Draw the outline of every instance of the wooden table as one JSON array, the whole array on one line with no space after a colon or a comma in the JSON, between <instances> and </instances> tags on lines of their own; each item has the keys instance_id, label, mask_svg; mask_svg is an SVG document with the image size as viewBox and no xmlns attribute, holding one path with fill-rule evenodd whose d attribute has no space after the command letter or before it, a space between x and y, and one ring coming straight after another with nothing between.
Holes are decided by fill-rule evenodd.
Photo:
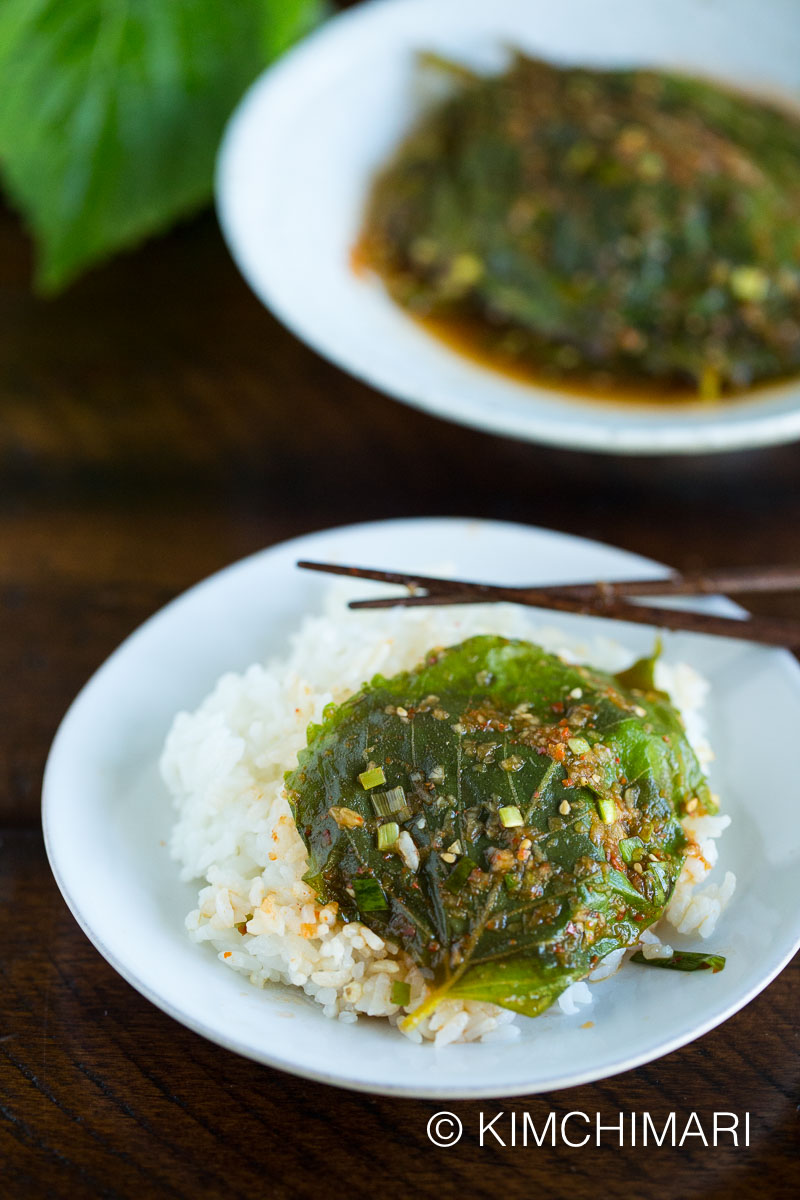
<instances>
[{"instance_id":1,"label":"wooden table","mask_svg":"<svg viewBox=\"0 0 800 1200\"><path fill-rule=\"evenodd\" d=\"M308 530L363 519L422 514L470 514L526 521L604 540L682 567L799 560L800 446L700 459L625 460L542 449L451 426L388 400L314 356L263 310L236 274L210 215L97 272L55 302L36 301L28 291L29 251L15 220L0 220L0 397L0 604L0 914L0 1196L84 1197L314 1195L529 1197L789 1197L798 1181L795 1148L800 1060L797 1025L797 960L761 996L717 1031L651 1065L592 1086L506 1102L434 1104L357 1095L292 1078L225 1053L168 1019L123 982L88 943L61 901L43 853L38 814L42 766L59 718L79 687L121 639L172 595L239 556ZM704 1149L695 1137L681 1149L617 1149L607 1134L600 1149L478 1147L478 1113L529 1111L539 1125L550 1111L600 1113L607 1125L622 1111L650 1112L659 1129L673 1110L682 1129L690 1111L751 1111L751 1147ZM436 1150L426 1139L426 1122L440 1108L455 1109L466 1130L458 1148ZM800 616L800 598L761 598L752 607Z\"/></svg>"}]
</instances>

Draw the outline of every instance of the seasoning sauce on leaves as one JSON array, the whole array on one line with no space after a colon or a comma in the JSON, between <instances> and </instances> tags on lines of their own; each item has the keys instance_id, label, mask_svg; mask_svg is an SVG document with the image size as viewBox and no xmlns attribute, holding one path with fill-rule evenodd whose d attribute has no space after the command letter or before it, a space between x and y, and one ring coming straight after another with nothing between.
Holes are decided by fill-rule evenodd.
<instances>
[{"instance_id":1,"label":"seasoning sauce on leaves","mask_svg":"<svg viewBox=\"0 0 800 1200\"><path fill-rule=\"evenodd\" d=\"M597 390L648 384L647 395L666 400L694 394L706 399L800 370L800 119L762 102L697 79L650 71L564 69L517 54L507 73L486 79L439 61L438 68L453 72L453 96L424 117L374 183L358 256L383 276L394 299L456 344L472 344L475 353L511 370L528 369L532 377Z\"/></svg>"},{"instance_id":2,"label":"seasoning sauce on leaves","mask_svg":"<svg viewBox=\"0 0 800 1200\"><path fill-rule=\"evenodd\" d=\"M446 995L492 1002L534 1016L611 951L636 942L642 930L661 915L681 869L686 844L679 817L686 807L713 809L709 790L674 707L652 685L652 659L635 665L623 678L565 663L530 643L480 635L452 648L434 650L416 670L387 679L380 676L309 729L307 745L286 781L298 827L310 852L307 879L324 902L336 900L344 920L359 920L406 951L430 982L431 997L406 1020L412 1025Z\"/></svg>"}]
</instances>

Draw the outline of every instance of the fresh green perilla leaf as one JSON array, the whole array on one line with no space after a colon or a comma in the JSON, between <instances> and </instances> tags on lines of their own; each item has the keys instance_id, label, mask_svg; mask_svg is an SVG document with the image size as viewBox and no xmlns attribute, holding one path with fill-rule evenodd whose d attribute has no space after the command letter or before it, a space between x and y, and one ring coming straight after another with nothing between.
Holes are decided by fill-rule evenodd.
<instances>
[{"instance_id":1,"label":"fresh green perilla leaf","mask_svg":"<svg viewBox=\"0 0 800 1200\"><path fill-rule=\"evenodd\" d=\"M157 232L203 206L210 198L215 156L223 125L243 92L260 70L320 18L321 0L239 0L227 4L212 0L68 0L5 0L0 9L0 78L4 97L0 110L0 161L7 190L24 215L37 243L37 286L46 293L59 290L90 265Z\"/></svg>"},{"instance_id":2,"label":"fresh green perilla leaf","mask_svg":"<svg viewBox=\"0 0 800 1200\"><path fill-rule=\"evenodd\" d=\"M672 970L688 972L707 970L717 973L724 968L726 961L724 956L707 953L682 951L675 951L670 958L646 958L640 950L631 956L631 961L638 964Z\"/></svg>"},{"instance_id":3,"label":"fresh green perilla leaf","mask_svg":"<svg viewBox=\"0 0 800 1200\"><path fill-rule=\"evenodd\" d=\"M712 810L711 796L677 713L662 693L626 690L612 675L566 664L529 643L481 635L448 650L433 652L418 669L387 679L379 676L309 730L308 744L286 782L298 826L310 852L307 879L323 901L337 900L344 920L361 920L377 933L399 944L432 981L429 997L405 1021L412 1026L446 996L490 1001L532 1016L544 1010L568 984L585 976L611 949L636 944L643 929L659 918L682 867L686 842L678 815L687 794ZM359 780L367 747L370 758L382 766L390 789L401 789L405 806L391 817L401 831L397 853L381 853L375 839L380 818ZM626 863L620 843L635 841L660 860L643 871ZM363 820L335 821L330 813L351 811ZM613 824L602 820L597 806L616 812Z\"/></svg>"}]
</instances>

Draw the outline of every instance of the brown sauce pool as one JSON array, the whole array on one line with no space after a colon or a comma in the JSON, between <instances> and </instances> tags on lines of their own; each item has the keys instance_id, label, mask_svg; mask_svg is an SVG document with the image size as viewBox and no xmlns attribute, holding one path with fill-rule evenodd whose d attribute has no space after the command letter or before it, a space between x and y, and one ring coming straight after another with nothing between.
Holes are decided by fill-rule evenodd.
<instances>
[{"instance_id":1,"label":"brown sauce pool","mask_svg":"<svg viewBox=\"0 0 800 1200\"><path fill-rule=\"evenodd\" d=\"M622 402L635 405L682 406L702 404L704 408L715 406L734 398L737 394L727 394L720 398L703 401L694 388L656 380L635 381L615 378L611 372L601 370L564 377L549 373L532 362L483 344L483 325L479 319L472 321L459 318L411 317L428 333L463 357L482 367L490 369L518 382L566 394L578 399L587 399L616 404Z\"/></svg>"},{"instance_id":2,"label":"brown sauce pool","mask_svg":"<svg viewBox=\"0 0 800 1200\"><path fill-rule=\"evenodd\" d=\"M510 353L505 354L495 346L485 346L485 325L481 319L430 317L416 316L405 309L400 310L428 334L464 358L485 369L489 369L517 382L545 389L582 400L588 399L607 404L624 403L641 407L702 407L705 411L788 382L784 380L754 389L726 393L713 399L702 400L695 388L657 380L629 380L617 378L609 371L598 370L581 376L560 377ZM351 248L350 263L353 273L361 278L383 278L374 266L363 242L359 241Z\"/></svg>"}]
</instances>

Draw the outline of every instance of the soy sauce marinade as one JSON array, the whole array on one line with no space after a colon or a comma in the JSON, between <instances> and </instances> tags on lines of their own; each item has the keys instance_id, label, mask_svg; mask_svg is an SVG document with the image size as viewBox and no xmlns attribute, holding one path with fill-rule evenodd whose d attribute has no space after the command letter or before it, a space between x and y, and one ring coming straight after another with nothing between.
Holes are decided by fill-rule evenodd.
<instances>
[{"instance_id":1,"label":"soy sauce marinade","mask_svg":"<svg viewBox=\"0 0 800 1200\"><path fill-rule=\"evenodd\" d=\"M486 79L439 61L433 65L453 74L453 94L421 121L374 183L357 257L381 273L395 301L456 342L510 370L568 387L618 385L667 399L718 396L800 371L800 120L765 103L696 79L658 72L562 69L518 54L505 74Z\"/></svg>"},{"instance_id":2,"label":"soy sauce marinade","mask_svg":"<svg viewBox=\"0 0 800 1200\"><path fill-rule=\"evenodd\" d=\"M643 930L662 916L688 851L681 816L715 809L714 803L677 711L653 683L653 660L644 660L618 677L566 663L530 643L486 635L431 654L416 670L376 679L309 729L308 744L286 782L297 825L310 853L307 879L323 903L335 901L344 921L358 920L403 949L427 980L429 995L404 1021L411 1028L445 997L489 1001L533 1017L544 1010L570 983L583 978L610 952L636 944Z\"/></svg>"}]
</instances>

